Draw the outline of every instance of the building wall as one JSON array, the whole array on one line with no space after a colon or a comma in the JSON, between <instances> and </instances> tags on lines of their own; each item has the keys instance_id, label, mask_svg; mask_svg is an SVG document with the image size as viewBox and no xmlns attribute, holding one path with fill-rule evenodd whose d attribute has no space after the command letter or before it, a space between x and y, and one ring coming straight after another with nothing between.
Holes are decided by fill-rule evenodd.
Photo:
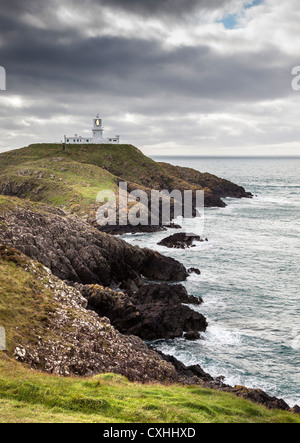
<instances>
[{"instance_id":1,"label":"building wall","mask_svg":"<svg viewBox=\"0 0 300 443\"><path fill-rule=\"evenodd\" d=\"M106 138L101 139L97 139L81 137L66 137L66 141L64 141L68 144L119 144L119 138L115 137L116 138L112 138L104 139Z\"/></svg>"},{"instance_id":2,"label":"building wall","mask_svg":"<svg viewBox=\"0 0 300 443\"><path fill-rule=\"evenodd\" d=\"M90 138L86 138L84 137L79 136L77 137L66 137L66 143L72 144L76 144L76 143L80 144L87 143L92 143L92 140L94 140Z\"/></svg>"}]
</instances>

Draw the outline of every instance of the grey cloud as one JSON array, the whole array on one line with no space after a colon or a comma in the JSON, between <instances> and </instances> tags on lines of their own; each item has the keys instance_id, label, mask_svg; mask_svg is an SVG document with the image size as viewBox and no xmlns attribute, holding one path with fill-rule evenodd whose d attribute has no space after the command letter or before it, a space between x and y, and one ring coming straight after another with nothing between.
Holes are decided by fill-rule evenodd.
<instances>
[{"instance_id":1,"label":"grey cloud","mask_svg":"<svg viewBox=\"0 0 300 443\"><path fill-rule=\"evenodd\" d=\"M170 15L185 14L189 13L196 9L213 9L222 7L231 2L228 0L141 0L101 0L101 3L110 6L116 6L121 9L139 14L154 15L161 13Z\"/></svg>"},{"instance_id":2,"label":"grey cloud","mask_svg":"<svg viewBox=\"0 0 300 443\"><path fill-rule=\"evenodd\" d=\"M89 116L101 111L115 133L120 132L124 140L138 144L155 144L174 136L177 140L183 129L186 143L198 146L202 136L215 135L218 139L233 145L241 142L241 138L232 138L226 135L226 130L207 125L199 127L189 120L189 114L209 114L220 113L230 115L252 112L261 100L285 99L291 93L289 75L294 62L292 58L271 43L257 51L246 50L238 55L213 50L207 45L176 47L166 50L160 40L104 36L91 38L79 33L76 28L61 26L54 27L56 0L46 2L34 1L2 0L0 18L0 64L6 67L8 88L6 95L0 95L0 127L5 134L0 142L0 149L10 143L14 146L42 140L59 140L67 130L71 133L89 126ZM166 12L170 17L194 11L196 7L211 8L225 5L225 1L172 1L172 9L169 0L104 0L98 2L87 0L83 2L64 2L64 6L69 7L73 4L80 8L91 8L101 27L102 19L100 4L106 3L110 8L120 8L141 14L158 14ZM32 27L23 19L26 12L42 18L47 26L43 28ZM122 120L126 113L138 115L150 123L143 127ZM23 97L24 107L15 106L1 100L10 95ZM66 127L57 117L72 116L72 123ZM244 128L244 134L249 142L255 140L256 135ZM268 143L267 134L260 136L264 143ZM274 137L281 138L274 129ZM180 129L177 123L180 118Z\"/></svg>"},{"instance_id":3,"label":"grey cloud","mask_svg":"<svg viewBox=\"0 0 300 443\"><path fill-rule=\"evenodd\" d=\"M220 101L228 100L235 101L267 99L273 97L275 90L278 97L286 94L285 64L289 66L290 60L276 48L271 46L257 54L245 54L238 57L221 55L205 46L177 48L167 51L160 46L159 42L111 37L101 37L78 40L76 36L67 44L58 44L59 40L66 36L66 32L40 31L38 40L36 36L36 30L24 29L22 33L22 40L12 39L0 52L2 60L8 71L11 88L20 93L29 92L34 95L41 93L41 88L45 91L64 94L73 93L77 95L101 91L115 98L122 96L143 98L169 94L170 96L213 99ZM274 59L282 61L275 68L272 63Z\"/></svg>"}]
</instances>

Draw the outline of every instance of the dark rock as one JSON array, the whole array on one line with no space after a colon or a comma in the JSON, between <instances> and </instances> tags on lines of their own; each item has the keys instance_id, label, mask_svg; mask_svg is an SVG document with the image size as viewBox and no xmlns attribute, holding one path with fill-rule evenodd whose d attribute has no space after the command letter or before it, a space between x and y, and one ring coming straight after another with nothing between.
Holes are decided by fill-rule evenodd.
<instances>
[{"instance_id":1,"label":"dark rock","mask_svg":"<svg viewBox=\"0 0 300 443\"><path fill-rule=\"evenodd\" d=\"M113 291L108 288L104 288L98 285L79 285L74 285L88 301L89 308L95 310L100 317L104 316L109 318L112 324L118 331L127 335L135 335L147 340L181 337L184 331L198 330L205 330L207 324L204 317L186 306L181 305L185 303L199 305L202 303L202 299L189 295L183 286L179 285L152 285L141 287L136 292L132 292L127 294L120 291Z\"/></svg>"},{"instance_id":2,"label":"dark rock","mask_svg":"<svg viewBox=\"0 0 300 443\"><path fill-rule=\"evenodd\" d=\"M130 224L126 225L127 226L122 226L118 224L114 225L111 225L101 226L96 223L93 223L93 226L99 231L107 233L111 235L122 235L132 233L132 234L143 233L152 233L166 231L166 227L160 226L144 226L142 225L134 226Z\"/></svg>"},{"instance_id":3,"label":"dark rock","mask_svg":"<svg viewBox=\"0 0 300 443\"><path fill-rule=\"evenodd\" d=\"M290 409L289 405L283 400L275 397L271 397L263 391L259 389L250 389L243 386L236 386L230 390L238 396L240 396L244 398L267 407L269 409L277 409L289 411Z\"/></svg>"},{"instance_id":4,"label":"dark rock","mask_svg":"<svg viewBox=\"0 0 300 443\"><path fill-rule=\"evenodd\" d=\"M208 173L203 173L187 167L176 166L165 163L159 163L165 172L182 180L190 185L190 188L193 185L199 189L205 189L205 206L221 206L226 204L220 198L232 197L233 198L250 198L254 196L250 193L246 192L244 188L229 181Z\"/></svg>"},{"instance_id":5,"label":"dark rock","mask_svg":"<svg viewBox=\"0 0 300 443\"><path fill-rule=\"evenodd\" d=\"M100 317L107 317L115 328L120 332L124 334L140 336L143 321L143 317L131 300L128 295L120 291L114 291L109 288L105 288L98 285L85 285L75 284L75 286L88 301L88 308L95 311Z\"/></svg>"},{"instance_id":6,"label":"dark rock","mask_svg":"<svg viewBox=\"0 0 300 443\"><path fill-rule=\"evenodd\" d=\"M165 228L172 229L182 229L182 226L174 223L170 223L170 224L164 226Z\"/></svg>"},{"instance_id":7,"label":"dark rock","mask_svg":"<svg viewBox=\"0 0 300 443\"><path fill-rule=\"evenodd\" d=\"M199 381L210 382L215 380L198 365L195 365L187 367L173 356L163 354L163 353L157 350L155 351L166 361L172 364L175 368L177 372L181 377L185 379L185 383L192 379L194 384L199 384Z\"/></svg>"},{"instance_id":8,"label":"dark rock","mask_svg":"<svg viewBox=\"0 0 300 443\"><path fill-rule=\"evenodd\" d=\"M64 213L49 206L20 201L20 205L10 206L5 213L0 213L0 218L4 223L0 223L0 241L4 244L11 245L31 258L36 260L48 267L59 279L86 284L100 284L107 287L117 282L123 282L129 279L138 287L138 280L143 275L147 278L160 281L180 281L185 280L188 274L184 266L174 259L165 257L156 252L131 245L122 240L98 231L75 216L68 216Z\"/></svg>"},{"instance_id":9,"label":"dark rock","mask_svg":"<svg viewBox=\"0 0 300 443\"><path fill-rule=\"evenodd\" d=\"M164 239L157 244L163 246L170 248L183 249L187 248L192 247L194 246L194 242L197 241L199 242L203 240L201 240L200 236L194 235L189 235L185 233L177 233L175 234L170 236Z\"/></svg>"},{"instance_id":10,"label":"dark rock","mask_svg":"<svg viewBox=\"0 0 300 443\"><path fill-rule=\"evenodd\" d=\"M295 405L292 409L291 411L296 414L299 414L300 416L300 407L297 405Z\"/></svg>"},{"instance_id":11,"label":"dark rock","mask_svg":"<svg viewBox=\"0 0 300 443\"><path fill-rule=\"evenodd\" d=\"M180 285L174 285L163 284L159 285L150 285L142 287L135 294L130 294L130 298L137 309L141 313L143 320L139 336L145 340L153 340L161 338L170 338L181 337L183 332L198 331L205 331L207 327L207 321L203 315L182 304L183 303L190 303L199 304L203 301L187 294L185 289Z\"/></svg>"},{"instance_id":12,"label":"dark rock","mask_svg":"<svg viewBox=\"0 0 300 443\"><path fill-rule=\"evenodd\" d=\"M156 252L149 250L144 250L146 257L144 262L140 269L140 272L142 275L150 280L167 281L184 281L188 276L187 269L176 260L172 258L166 257Z\"/></svg>"},{"instance_id":13,"label":"dark rock","mask_svg":"<svg viewBox=\"0 0 300 443\"><path fill-rule=\"evenodd\" d=\"M185 339L190 341L194 341L200 339L201 337L200 333L197 331L192 331L185 333L184 336Z\"/></svg>"},{"instance_id":14,"label":"dark rock","mask_svg":"<svg viewBox=\"0 0 300 443\"><path fill-rule=\"evenodd\" d=\"M188 271L189 274L193 274L193 273L197 275L201 275L201 271L197 268L191 267L193 268L189 268Z\"/></svg>"},{"instance_id":15,"label":"dark rock","mask_svg":"<svg viewBox=\"0 0 300 443\"><path fill-rule=\"evenodd\" d=\"M219 377L211 381L209 381L203 385L209 388L216 389L223 392L228 392L253 402L264 406L269 409L276 409L294 412L285 401L269 395L261 389L256 389L248 388L244 386L238 386L232 387L223 383L224 377Z\"/></svg>"}]
</instances>

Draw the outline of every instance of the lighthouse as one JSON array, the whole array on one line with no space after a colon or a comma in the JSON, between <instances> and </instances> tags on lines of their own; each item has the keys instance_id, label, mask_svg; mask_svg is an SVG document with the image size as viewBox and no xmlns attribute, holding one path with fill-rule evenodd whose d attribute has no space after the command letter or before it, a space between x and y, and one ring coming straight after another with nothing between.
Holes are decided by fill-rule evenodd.
<instances>
[{"instance_id":1,"label":"lighthouse","mask_svg":"<svg viewBox=\"0 0 300 443\"><path fill-rule=\"evenodd\" d=\"M101 144L106 142L104 137L103 136L104 129L103 125L102 120L98 114L94 120L93 121L93 130L92 128L93 134L93 142Z\"/></svg>"},{"instance_id":2,"label":"lighthouse","mask_svg":"<svg viewBox=\"0 0 300 443\"><path fill-rule=\"evenodd\" d=\"M104 132L103 121L99 114L93 119L92 137L91 138L79 136L76 134L71 137L65 136L64 139L66 144L119 144L120 140L120 136L118 135L114 137L110 138L104 137L103 132Z\"/></svg>"}]
</instances>

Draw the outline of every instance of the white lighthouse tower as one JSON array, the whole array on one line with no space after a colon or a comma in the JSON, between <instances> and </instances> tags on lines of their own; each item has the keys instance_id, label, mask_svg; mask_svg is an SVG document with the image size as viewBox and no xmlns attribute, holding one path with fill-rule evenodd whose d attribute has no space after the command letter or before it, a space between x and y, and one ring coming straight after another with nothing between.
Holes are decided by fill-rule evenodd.
<instances>
[{"instance_id":1,"label":"white lighthouse tower","mask_svg":"<svg viewBox=\"0 0 300 443\"><path fill-rule=\"evenodd\" d=\"M120 144L120 135L111 138L107 138L103 136L104 129L103 125L103 121L98 114L93 120L92 137L90 138L83 137L76 134L72 137L65 136L65 143L68 144Z\"/></svg>"},{"instance_id":2,"label":"white lighthouse tower","mask_svg":"<svg viewBox=\"0 0 300 443\"><path fill-rule=\"evenodd\" d=\"M92 128L93 134L93 143L98 144L108 143L108 139L105 139L103 136L104 127L103 126L102 120L98 114L94 120L93 118L93 130Z\"/></svg>"}]
</instances>

